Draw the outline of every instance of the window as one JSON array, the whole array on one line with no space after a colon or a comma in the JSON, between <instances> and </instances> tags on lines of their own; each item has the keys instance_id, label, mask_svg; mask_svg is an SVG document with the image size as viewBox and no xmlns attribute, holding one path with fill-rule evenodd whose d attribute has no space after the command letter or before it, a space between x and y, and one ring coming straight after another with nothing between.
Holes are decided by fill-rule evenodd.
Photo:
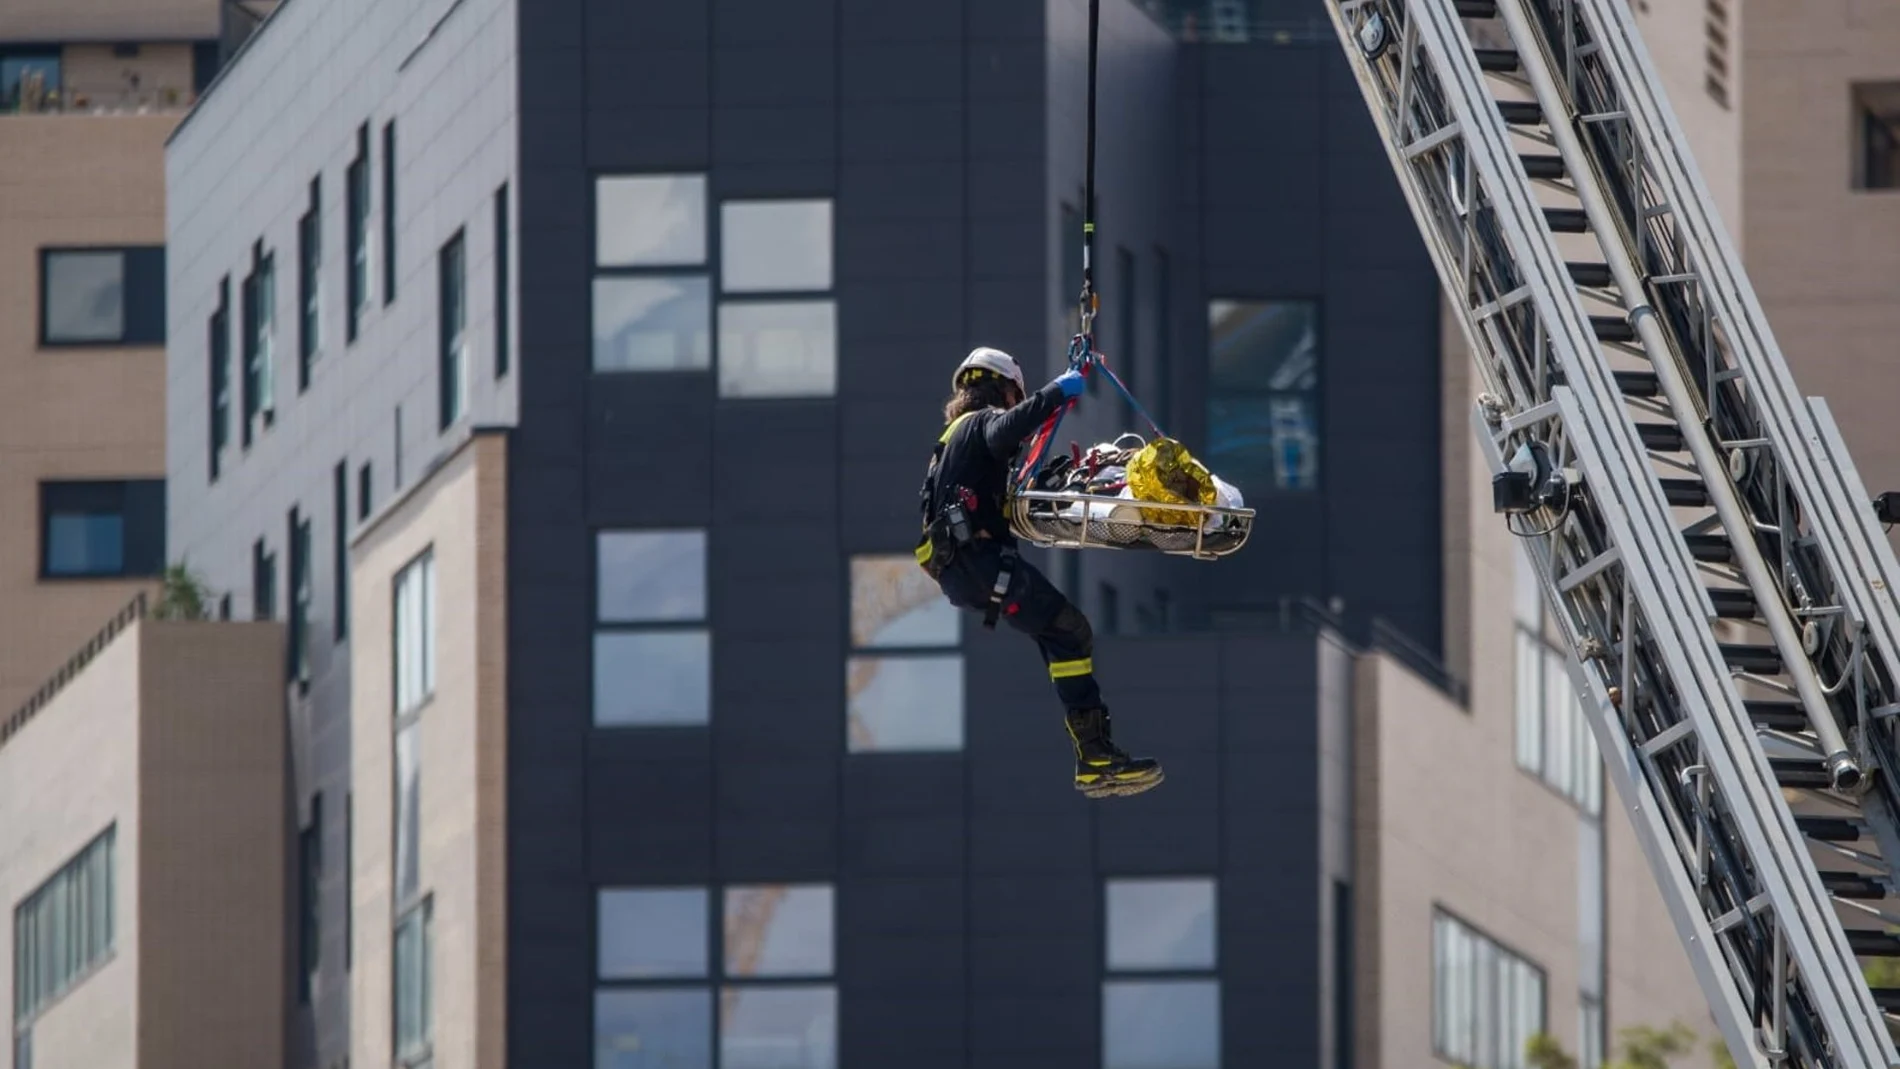
<instances>
[{"instance_id":1,"label":"window","mask_svg":"<svg viewBox=\"0 0 1900 1069\"><path fill-rule=\"evenodd\" d=\"M711 700L711 645L707 617L707 558L704 530L604 530L596 533L596 629L594 639L594 724L605 727L708 724Z\"/></svg>"},{"instance_id":2,"label":"window","mask_svg":"<svg viewBox=\"0 0 1900 1069\"><path fill-rule=\"evenodd\" d=\"M162 245L118 248L49 248L40 250L40 341L42 346L152 346L165 344L165 250Z\"/></svg>"},{"instance_id":3,"label":"window","mask_svg":"<svg viewBox=\"0 0 1900 1069\"><path fill-rule=\"evenodd\" d=\"M851 654L847 661L846 746L851 753L959 750L965 745L964 659L960 651L961 623L957 610L946 601L934 581L907 555L853 557L849 564L851 591Z\"/></svg>"},{"instance_id":4,"label":"window","mask_svg":"<svg viewBox=\"0 0 1900 1069\"><path fill-rule=\"evenodd\" d=\"M253 247L252 270L243 283L244 413L241 439L247 448L254 436L272 423L274 416L274 367L273 346L274 314L274 253L265 254L261 239Z\"/></svg>"},{"instance_id":5,"label":"window","mask_svg":"<svg viewBox=\"0 0 1900 1069\"><path fill-rule=\"evenodd\" d=\"M214 483L220 474L222 452L229 441L231 413L230 378L230 334L229 275L219 281L217 308L208 324L208 356L211 408L209 454L209 479Z\"/></svg>"},{"instance_id":6,"label":"window","mask_svg":"<svg viewBox=\"0 0 1900 1069\"><path fill-rule=\"evenodd\" d=\"M333 576L333 640L340 642L347 636L348 596L348 476L347 463L340 461L333 470Z\"/></svg>"},{"instance_id":7,"label":"window","mask_svg":"<svg viewBox=\"0 0 1900 1069\"><path fill-rule=\"evenodd\" d=\"M396 148L394 119L384 125L382 133L383 167L383 194L382 213L383 235L383 302L386 307L395 300L397 287L396 270L396 237L397 233L396 204Z\"/></svg>"},{"instance_id":8,"label":"window","mask_svg":"<svg viewBox=\"0 0 1900 1069\"><path fill-rule=\"evenodd\" d=\"M722 898L722 924L711 924L712 893L706 888L605 888L598 890L599 987L596 993L596 1066L647 1065L741 1069L794 1066L800 1069L837 1069L834 890L829 884L726 886ZM638 1050L635 1064L622 1060Z\"/></svg>"},{"instance_id":9,"label":"window","mask_svg":"<svg viewBox=\"0 0 1900 1069\"><path fill-rule=\"evenodd\" d=\"M398 573L395 580L394 613L395 683L396 713L400 718L418 710L434 693L436 644L435 577L432 551L426 551Z\"/></svg>"},{"instance_id":10,"label":"window","mask_svg":"<svg viewBox=\"0 0 1900 1069\"><path fill-rule=\"evenodd\" d=\"M401 1066L415 1066L429 1061L432 1041L432 899L425 899L402 916L396 927L394 962L394 1013L397 1061Z\"/></svg>"},{"instance_id":11,"label":"window","mask_svg":"<svg viewBox=\"0 0 1900 1069\"><path fill-rule=\"evenodd\" d=\"M320 343L321 244L321 179L319 175L312 178L309 189L309 206L299 222L299 373L298 388L300 393L308 388L312 366L316 358Z\"/></svg>"},{"instance_id":12,"label":"window","mask_svg":"<svg viewBox=\"0 0 1900 1069\"><path fill-rule=\"evenodd\" d=\"M468 390L466 324L466 267L464 233L459 230L439 252L439 286L440 300L438 333L439 357L439 429L445 431L466 413Z\"/></svg>"},{"instance_id":13,"label":"window","mask_svg":"<svg viewBox=\"0 0 1900 1069\"><path fill-rule=\"evenodd\" d=\"M1900 188L1900 82L1855 83L1851 90L1856 123L1856 142L1854 188L1864 190L1887 190Z\"/></svg>"},{"instance_id":14,"label":"window","mask_svg":"<svg viewBox=\"0 0 1900 1069\"><path fill-rule=\"evenodd\" d=\"M1729 53L1729 25L1726 0L1705 0L1705 89L1713 100L1724 109L1730 108L1728 57Z\"/></svg>"},{"instance_id":15,"label":"window","mask_svg":"<svg viewBox=\"0 0 1900 1069\"><path fill-rule=\"evenodd\" d=\"M13 966L14 1020L16 1030L25 1028L44 1010L102 965L114 953L116 930L115 856L116 825L110 826L16 906L13 918Z\"/></svg>"},{"instance_id":16,"label":"window","mask_svg":"<svg viewBox=\"0 0 1900 1069\"><path fill-rule=\"evenodd\" d=\"M10 46L0 53L0 113L36 113L49 110L58 110L62 87L60 50L56 47Z\"/></svg>"},{"instance_id":17,"label":"window","mask_svg":"<svg viewBox=\"0 0 1900 1069\"><path fill-rule=\"evenodd\" d=\"M1269 490L1308 491L1317 488L1319 473L1319 364L1318 305L1312 301L1214 300L1209 303L1209 388L1206 463L1249 497Z\"/></svg>"},{"instance_id":18,"label":"window","mask_svg":"<svg viewBox=\"0 0 1900 1069\"><path fill-rule=\"evenodd\" d=\"M372 485L371 462L366 462L358 468L357 502L358 506L357 515L359 522L367 520L371 513L372 498L371 491Z\"/></svg>"},{"instance_id":19,"label":"window","mask_svg":"<svg viewBox=\"0 0 1900 1069\"><path fill-rule=\"evenodd\" d=\"M369 129L366 123L358 127L356 156L349 165L346 176L348 268L346 288L347 312L347 340L353 344L359 333L362 313L367 309L370 289L369 271L370 259L368 247L370 198L369 161Z\"/></svg>"},{"instance_id":20,"label":"window","mask_svg":"<svg viewBox=\"0 0 1900 1069\"><path fill-rule=\"evenodd\" d=\"M344 921L343 939L345 955L345 970L351 969L353 962L353 793L346 793L345 806L344 857L344 868L342 880L344 891L343 899Z\"/></svg>"},{"instance_id":21,"label":"window","mask_svg":"<svg viewBox=\"0 0 1900 1069\"><path fill-rule=\"evenodd\" d=\"M40 484L41 530L41 579L84 579L154 577L162 572L165 559L165 482L161 478L117 481L44 482Z\"/></svg>"},{"instance_id":22,"label":"window","mask_svg":"<svg viewBox=\"0 0 1900 1069\"><path fill-rule=\"evenodd\" d=\"M1215 880L1204 877L1109 878L1105 885L1106 964L1109 974L1103 985L1102 1046L1104 1069L1144 1069L1164 1065L1174 1069L1220 1069L1220 987L1217 975L1217 920Z\"/></svg>"},{"instance_id":23,"label":"window","mask_svg":"<svg viewBox=\"0 0 1900 1069\"><path fill-rule=\"evenodd\" d=\"M505 182L494 196L495 283L495 376L499 378L508 374L511 349L511 304L512 296L510 250L509 187Z\"/></svg>"},{"instance_id":24,"label":"window","mask_svg":"<svg viewBox=\"0 0 1900 1069\"><path fill-rule=\"evenodd\" d=\"M1568 671L1567 654L1547 641L1544 609L1531 562L1520 548L1516 556L1518 596L1516 600L1516 752L1518 768L1536 776L1594 817L1602 809L1602 764L1596 743Z\"/></svg>"},{"instance_id":25,"label":"window","mask_svg":"<svg viewBox=\"0 0 1900 1069\"><path fill-rule=\"evenodd\" d=\"M595 183L596 276L593 282L593 369L598 372L704 371L712 366L711 293L708 266L706 183L703 175L620 175L599 177Z\"/></svg>"},{"instance_id":26,"label":"window","mask_svg":"<svg viewBox=\"0 0 1900 1069\"><path fill-rule=\"evenodd\" d=\"M287 679L298 686L299 692L308 692L310 671L310 619L313 600L311 522L296 507L289 512L288 526L290 615L288 631L288 652Z\"/></svg>"},{"instance_id":27,"label":"window","mask_svg":"<svg viewBox=\"0 0 1900 1069\"><path fill-rule=\"evenodd\" d=\"M275 614L275 554L268 551L264 539L259 539L253 545L253 618L260 621L273 619Z\"/></svg>"},{"instance_id":28,"label":"window","mask_svg":"<svg viewBox=\"0 0 1900 1069\"><path fill-rule=\"evenodd\" d=\"M1433 918L1433 1049L1437 1058L1477 1069L1527 1069L1526 1046L1532 1036L1545 1031L1545 974L1541 969L1439 909Z\"/></svg>"},{"instance_id":29,"label":"window","mask_svg":"<svg viewBox=\"0 0 1900 1069\"><path fill-rule=\"evenodd\" d=\"M809 200L727 201L721 207L721 302L718 313L719 395L738 398L831 397L837 389L837 306L833 296L833 213L830 199Z\"/></svg>"},{"instance_id":30,"label":"window","mask_svg":"<svg viewBox=\"0 0 1900 1069\"><path fill-rule=\"evenodd\" d=\"M322 855L322 796L320 792L312 799L310 822L299 832L300 906L299 944L301 965L298 981L299 1003L308 1004L320 961L320 902Z\"/></svg>"},{"instance_id":31,"label":"window","mask_svg":"<svg viewBox=\"0 0 1900 1069\"><path fill-rule=\"evenodd\" d=\"M1602 822L1588 815L1579 818L1578 898L1579 902L1579 1069L1599 1069L1604 1059L1606 1028L1603 1006L1606 974L1605 887L1605 843Z\"/></svg>"}]
</instances>

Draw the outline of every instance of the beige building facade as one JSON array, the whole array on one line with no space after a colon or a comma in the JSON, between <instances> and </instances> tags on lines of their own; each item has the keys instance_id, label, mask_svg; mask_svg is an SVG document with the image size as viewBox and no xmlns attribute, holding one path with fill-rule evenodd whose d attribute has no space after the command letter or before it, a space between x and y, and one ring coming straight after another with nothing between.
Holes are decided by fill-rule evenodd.
<instances>
[{"instance_id":1,"label":"beige building facade","mask_svg":"<svg viewBox=\"0 0 1900 1069\"><path fill-rule=\"evenodd\" d=\"M16 707L84 639L139 589L149 589L165 562L164 143L216 61L220 11L216 0L35 2L0 4L0 710Z\"/></svg>"},{"instance_id":2,"label":"beige building facade","mask_svg":"<svg viewBox=\"0 0 1900 1069\"><path fill-rule=\"evenodd\" d=\"M285 848L289 823L279 665L283 629L276 623L161 622L147 618L139 598L85 644L54 687L0 725L0 900L11 908L0 933L0 1005L9 1009L8 1043L0 1049L0 1069L184 1069L213 1065L279 1066L284 1042L287 930Z\"/></svg>"}]
</instances>

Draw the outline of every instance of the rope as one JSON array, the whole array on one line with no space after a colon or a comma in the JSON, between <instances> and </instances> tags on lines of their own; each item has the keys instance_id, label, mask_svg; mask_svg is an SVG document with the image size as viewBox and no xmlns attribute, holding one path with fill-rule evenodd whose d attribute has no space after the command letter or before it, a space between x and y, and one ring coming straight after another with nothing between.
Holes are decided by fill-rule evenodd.
<instances>
[{"instance_id":1,"label":"rope","mask_svg":"<svg viewBox=\"0 0 1900 1069\"><path fill-rule=\"evenodd\" d=\"M1082 291L1080 295L1080 334L1092 340L1092 321L1100 304L1092 283L1092 247L1095 228L1095 184L1097 73L1099 30L1099 0L1090 0L1087 90L1087 121L1082 263Z\"/></svg>"}]
</instances>

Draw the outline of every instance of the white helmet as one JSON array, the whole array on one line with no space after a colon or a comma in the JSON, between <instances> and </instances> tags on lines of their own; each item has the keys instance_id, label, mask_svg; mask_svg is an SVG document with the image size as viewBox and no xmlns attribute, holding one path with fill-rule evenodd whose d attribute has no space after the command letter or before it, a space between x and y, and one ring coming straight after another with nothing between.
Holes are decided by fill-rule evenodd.
<instances>
[{"instance_id":1,"label":"white helmet","mask_svg":"<svg viewBox=\"0 0 1900 1069\"><path fill-rule=\"evenodd\" d=\"M1015 360L1007 353L991 347L977 347L959 364L953 376L952 388L961 387L966 372L972 369L982 369L1002 376L1013 382L1021 394L1027 395L1023 373Z\"/></svg>"}]
</instances>

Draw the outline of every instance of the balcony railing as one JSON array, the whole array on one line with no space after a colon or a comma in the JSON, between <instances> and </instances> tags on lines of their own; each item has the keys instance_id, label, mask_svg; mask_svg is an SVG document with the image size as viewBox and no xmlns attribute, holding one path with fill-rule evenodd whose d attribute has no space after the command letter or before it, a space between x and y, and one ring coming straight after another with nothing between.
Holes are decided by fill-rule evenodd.
<instances>
[{"instance_id":1,"label":"balcony railing","mask_svg":"<svg viewBox=\"0 0 1900 1069\"><path fill-rule=\"evenodd\" d=\"M196 101L196 93L188 89L161 87L154 89L111 89L100 91L80 89L0 94L0 115L137 115L187 111Z\"/></svg>"}]
</instances>

